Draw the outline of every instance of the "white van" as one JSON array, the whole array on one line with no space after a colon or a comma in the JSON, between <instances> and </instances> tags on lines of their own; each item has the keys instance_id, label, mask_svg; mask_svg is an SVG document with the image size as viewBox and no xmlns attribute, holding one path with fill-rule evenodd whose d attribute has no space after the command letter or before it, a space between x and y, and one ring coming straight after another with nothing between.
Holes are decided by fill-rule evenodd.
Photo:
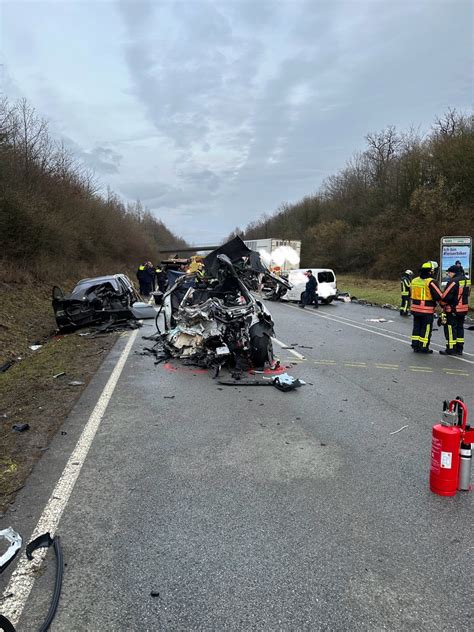
<instances>
[{"instance_id":1,"label":"white van","mask_svg":"<svg viewBox=\"0 0 474 632\"><path fill-rule=\"evenodd\" d=\"M316 278L318 283L318 287L317 291L320 302L328 304L334 300L337 294L336 279L335 272L331 269L325 269L307 268L303 269L292 270L288 271L288 280L293 287L285 294L281 300L301 302L301 295L305 290L306 283L308 279L306 275L307 270L311 269L313 274Z\"/></svg>"}]
</instances>

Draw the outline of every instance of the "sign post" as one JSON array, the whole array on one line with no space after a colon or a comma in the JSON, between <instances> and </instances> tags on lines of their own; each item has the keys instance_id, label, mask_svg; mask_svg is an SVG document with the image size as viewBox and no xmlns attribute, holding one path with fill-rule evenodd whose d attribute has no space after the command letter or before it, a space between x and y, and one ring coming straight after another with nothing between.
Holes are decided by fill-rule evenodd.
<instances>
[{"instance_id":1,"label":"sign post","mask_svg":"<svg viewBox=\"0 0 474 632\"><path fill-rule=\"evenodd\" d=\"M460 262L466 276L471 279L472 263L472 237L468 236L445 236L441 238L440 247L440 280L443 287L449 279L447 273L447 269L451 266L456 264L456 262Z\"/></svg>"}]
</instances>

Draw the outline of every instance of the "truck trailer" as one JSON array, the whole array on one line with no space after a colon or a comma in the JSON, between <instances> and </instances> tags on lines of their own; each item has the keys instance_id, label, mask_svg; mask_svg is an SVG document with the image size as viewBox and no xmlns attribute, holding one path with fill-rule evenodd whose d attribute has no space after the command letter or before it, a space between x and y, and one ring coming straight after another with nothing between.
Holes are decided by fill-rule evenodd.
<instances>
[{"instance_id":1,"label":"truck trailer","mask_svg":"<svg viewBox=\"0 0 474 632\"><path fill-rule=\"evenodd\" d=\"M286 240L271 238L266 239L248 240L244 242L250 249L258 252L264 262L269 268L278 272L286 272L290 270L299 269L300 265L301 241L297 240Z\"/></svg>"}]
</instances>

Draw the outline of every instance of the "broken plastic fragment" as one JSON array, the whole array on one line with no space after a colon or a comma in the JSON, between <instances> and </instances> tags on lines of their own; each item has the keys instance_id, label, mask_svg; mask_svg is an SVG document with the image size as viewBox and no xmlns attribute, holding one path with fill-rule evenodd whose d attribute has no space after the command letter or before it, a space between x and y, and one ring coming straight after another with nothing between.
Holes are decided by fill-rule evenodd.
<instances>
[{"instance_id":1,"label":"broken plastic fragment","mask_svg":"<svg viewBox=\"0 0 474 632\"><path fill-rule=\"evenodd\" d=\"M0 532L0 537L6 540L10 543L8 548L3 555L0 556L0 574L4 570L13 559L22 546L22 539L19 533L15 532L12 527L10 527L1 531Z\"/></svg>"},{"instance_id":2,"label":"broken plastic fragment","mask_svg":"<svg viewBox=\"0 0 474 632\"><path fill-rule=\"evenodd\" d=\"M15 432L19 432L20 433L25 431L29 429L30 427L28 423L21 423L19 424L15 424L12 426L12 430Z\"/></svg>"}]
</instances>

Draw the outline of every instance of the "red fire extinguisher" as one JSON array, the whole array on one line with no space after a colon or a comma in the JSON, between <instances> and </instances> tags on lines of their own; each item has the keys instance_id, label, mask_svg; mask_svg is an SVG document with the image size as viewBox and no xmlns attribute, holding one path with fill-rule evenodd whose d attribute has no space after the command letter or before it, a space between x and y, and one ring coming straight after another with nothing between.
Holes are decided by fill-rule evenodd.
<instances>
[{"instance_id":1,"label":"red fire extinguisher","mask_svg":"<svg viewBox=\"0 0 474 632\"><path fill-rule=\"evenodd\" d=\"M472 457L471 444L474 443L474 431L467 426L468 409L461 397L444 404L443 421L432 428L431 466L430 471L430 488L432 492L444 496L454 496L458 490L469 491L471 487L470 480Z\"/></svg>"}]
</instances>

